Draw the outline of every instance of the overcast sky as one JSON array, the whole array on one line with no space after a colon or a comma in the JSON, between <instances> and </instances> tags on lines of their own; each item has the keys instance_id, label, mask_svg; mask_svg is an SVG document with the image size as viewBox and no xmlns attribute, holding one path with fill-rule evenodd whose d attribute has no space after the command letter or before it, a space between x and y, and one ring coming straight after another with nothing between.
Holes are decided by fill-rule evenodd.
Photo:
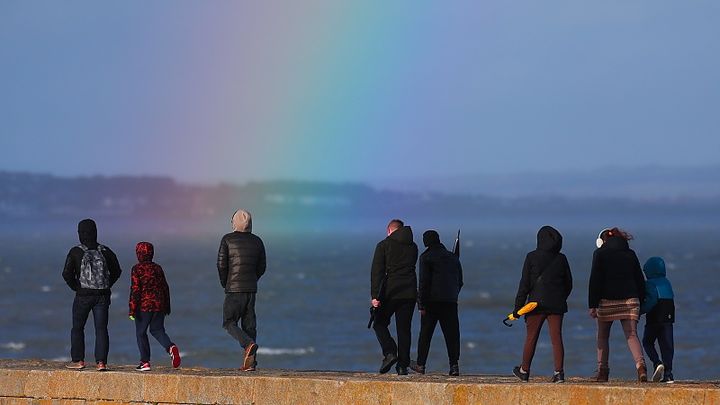
<instances>
[{"instance_id":1,"label":"overcast sky","mask_svg":"<svg viewBox=\"0 0 720 405\"><path fill-rule=\"evenodd\" d=\"M547 170L576 171L611 166L634 167L642 165L699 166L720 164L720 1L575 1L449 2L311 1L213 2L195 1L53 2L3 0L0 4L0 170L42 172L60 175L113 174L169 175L187 181L235 181L282 178L378 182L384 179Z\"/></svg>"}]
</instances>

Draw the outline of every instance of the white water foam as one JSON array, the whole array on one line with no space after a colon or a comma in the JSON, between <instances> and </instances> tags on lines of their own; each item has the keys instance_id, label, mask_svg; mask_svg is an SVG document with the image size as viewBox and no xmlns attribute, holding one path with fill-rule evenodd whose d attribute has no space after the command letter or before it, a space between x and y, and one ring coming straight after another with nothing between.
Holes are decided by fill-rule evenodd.
<instances>
[{"instance_id":1,"label":"white water foam","mask_svg":"<svg viewBox=\"0 0 720 405\"><path fill-rule=\"evenodd\" d=\"M24 342L9 342L1 344L0 343L0 348L12 350L16 351L20 351L24 349L25 349L26 345Z\"/></svg>"},{"instance_id":2,"label":"white water foam","mask_svg":"<svg viewBox=\"0 0 720 405\"><path fill-rule=\"evenodd\" d=\"M305 355L310 354L315 352L314 347L300 348L277 348L259 347L257 353L264 355Z\"/></svg>"}]
</instances>

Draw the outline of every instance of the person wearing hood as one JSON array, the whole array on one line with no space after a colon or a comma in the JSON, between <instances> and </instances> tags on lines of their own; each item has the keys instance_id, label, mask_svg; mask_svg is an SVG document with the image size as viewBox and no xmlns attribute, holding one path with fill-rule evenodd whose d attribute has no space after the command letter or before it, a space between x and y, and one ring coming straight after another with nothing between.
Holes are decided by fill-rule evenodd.
<instances>
[{"instance_id":1,"label":"person wearing hood","mask_svg":"<svg viewBox=\"0 0 720 405\"><path fill-rule=\"evenodd\" d=\"M458 296L463 284L462 268L458 257L446 249L440 240L439 234L434 230L428 230L423 235L423 243L426 249L419 257L419 281L418 306L421 316L421 324L418 342L418 354L416 362L411 362L410 369L421 374L425 374L427 358L433 333L439 321L446 345L450 368L449 375L454 376L459 376L460 335L458 313Z\"/></svg>"},{"instance_id":2,"label":"person wearing hood","mask_svg":"<svg viewBox=\"0 0 720 405\"><path fill-rule=\"evenodd\" d=\"M245 349L241 371L255 371L257 365L256 354L258 347L256 343L257 333L257 325L255 307L258 282L266 270L266 253L263 241L259 237L252 233L252 218L249 212L239 209L233 215L231 221L233 232L227 234L222 237L218 253L217 266L221 285L225 291L225 298L223 306L223 327Z\"/></svg>"},{"instance_id":3,"label":"person wearing hood","mask_svg":"<svg viewBox=\"0 0 720 405\"><path fill-rule=\"evenodd\" d=\"M411 325L417 294L417 278L415 268L418 257L418 248L414 242L411 228L398 219L392 219L387 226L387 237L376 245L371 267L371 304L376 310L374 329L384 357L379 372L383 374L388 372L396 362L396 370L399 375L407 375L410 363ZM397 334L397 344L392 337L388 329L390 321L394 314Z\"/></svg>"},{"instance_id":4,"label":"person wearing hood","mask_svg":"<svg viewBox=\"0 0 720 405\"><path fill-rule=\"evenodd\" d=\"M148 329L154 338L160 343L171 358L173 368L178 368L181 362L179 349L171 340L165 331L164 322L165 317L171 313L169 288L162 267L153 261L154 251L153 245L148 242L139 242L136 246L136 255L139 262L131 269L131 284L129 300L129 318L135 322L137 343L140 353L140 364L136 367L136 371L150 371L150 347L147 333Z\"/></svg>"},{"instance_id":5,"label":"person wearing hood","mask_svg":"<svg viewBox=\"0 0 720 405\"><path fill-rule=\"evenodd\" d=\"M71 353L71 362L65 366L70 369L85 369L85 337L84 330L89 314L93 313L95 333L95 355L96 367L98 371L107 371L107 360L109 351L108 314L111 297L111 288L119 278L122 271L115 253L108 247L97 243L97 225L92 219L84 219L78 223L78 233L80 244L70 249L66 258L62 276L69 288L75 292L72 310Z\"/></svg>"},{"instance_id":6,"label":"person wearing hood","mask_svg":"<svg viewBox=\"0 0 720 405\"><path fill-rule=\"evenodd\" d=\"M597 319L597 351L598 367L595 379L600 382L607 382L609 377L609 335L613 321L620 320L628 347L634 360L638 381L643 382L647 381L647 371L640 342L637 335L637 325L640 314L640 307L645 298L645 282L637 255L629 246L628 241L633 239L632 235L618 228L603 229L598 236L596 243L598 247L594 252L589 283L588 302L590 317Z\"/></svg>"},{"instance_id":7,"label":"person wearing hood","mask_svg":"<svg viewBox=\"0 0 720 405\"><path fill-rule=\"evenodd\" d=\"M543 324L547 319L553 351L554 371L551 383L564 383L564 347L562 337L562 325L564 314L568 311L567 300L572 290L572 277L570 267L566 256L560 252L562 247L562 235L554 228L550 226L542 226L537 234L537 248L527 254L523 265L522 274L515 300L514 311L515 317L519 318L518 312L527 302L537 302L538 306L531 312L525 315L526 329L526 334L521 365L514 368L513 374L525 383L529 380L530 368L539 336Z\"/></svg>"},{"instance_id":8,"label":"person wearing hood","mask_svg":"<svg viewBox=\"0 0 720 405\"><path fill-rule=\"evenodd\" d=\"M662 381L668 383L674 383L674 378L672 372L672 367L674 351L673 325L675 318L674 294L671 283L666 277L666 268L664 260L659 257L652 257L646 261L643 267L646 278L645 300L641 306L640 312L646 314L646 323L642 341L645 351L652 362L654 373L652 378L654 382ZM655 341L658 341L662 359L658 355L655 346Z\"/></svg>"}]
</instances>

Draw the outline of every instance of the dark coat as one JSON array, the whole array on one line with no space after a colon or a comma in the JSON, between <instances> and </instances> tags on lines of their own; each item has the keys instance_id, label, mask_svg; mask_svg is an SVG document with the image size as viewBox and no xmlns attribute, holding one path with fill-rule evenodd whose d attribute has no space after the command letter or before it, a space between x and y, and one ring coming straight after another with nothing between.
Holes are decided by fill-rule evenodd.
<instances>
[{"instance_id":1,"label":"dark coat","mask_svg":"<svg viewBox=\"0 0 720 405\"><path fill-rule=\"evenodd\" d=\"M601 247L595 250L593 257L589 285L588 302L589 308L597 308L601 299L617 300L621 299L636 298L643 302L645 298L645 282L638 258L625 239L619 236L608 238Z\"/></svg>"},{"instance_id":2,"label":"dark coat","mask_svg":"<svg viewBox=\"0 0 720 405\"><path fill-rule=\"evenodd\" d=\"M515 302L515 313L528 302L538 302L538 307L533 311L539 313L562 314L568 312L567 299L572 290L572 276L566 256L560 252L562 245L562 236L557 230L549 226L544 226L537 233L537 249L528 253L526 256Z\"/></svg>"},{"instance_id":3,"label":"dark coat","mask_svg":"<svg viewBox=\"0 0 720 405\"><path fill-rule=\"evenodd\" d=\"M111 292L110 288L104 289L87 289L80 286L80 277L81 265L84 254L83 249L78 246L74 246L67 254L62 276L68 286L80 296L103 295L109 296ZM100 245L97 241L97 230L95 222L91 220L83 220L78 225L78 234L80 243L89 249L96 250ZM110 287L112 287L119 278L122 272L118 259L114 252L108 247L103 245L101 251L106 263L109 275Z\"/></svg>"},{"instance_id":4,"label":"dark coat","mask_svg":"<svg viewBox=\"0 0 720 405\"><path fill-rule=\"evenodd\" d=\"M418 247L413 241L412 230L408 225L398 229L376 245L371 268L371 298L381 300L407 299L416 300L417 296L417 278L415 268L418 257ZM385 278L385 284L382 292L380 291L381 281Z\"/></svg>"},{"instance_id":5,"label":"dark coat","mask_svg":"<svg viewBox=\"0 0 720 405\"><path fill-rule=\"evenodd\" d=\"M154 249L152 244L148 242L139 242L136 247L136 253L139 263L134 266L131 271L131 286L129 300L129 316L137 316L139 312L159 312L169 315L171 311L169 286L168 285L162 267L158 264L152 261L154 253Z\"/></svg>"},{"instance_id":6,"label":"dark coat","mask_svg":"<svg viewBox=\"0 0 720 405\"><path fill-rule=\"evenodd\" d=\"M461 264L457 256L447 250L440 242L429 246L420 256L419 263L419 297L418 301L420 309L424 307L430 302L450 302L457 303L459 293L463 285L463 277Z\"/></svg>"},{"instance_id":7,"label":"dark coat","mask_svg":"<svg viewBox=\"0 0 720 405\"><path fill-rule=\"evenodd\" d=\"M257 292L257 282L266 271L266 256L264 244L259 237L249 232L234 232L224 235L221 241L218 253L217 265L220 281L226 293L251 292Z\"/></svg>"}]
</instances>

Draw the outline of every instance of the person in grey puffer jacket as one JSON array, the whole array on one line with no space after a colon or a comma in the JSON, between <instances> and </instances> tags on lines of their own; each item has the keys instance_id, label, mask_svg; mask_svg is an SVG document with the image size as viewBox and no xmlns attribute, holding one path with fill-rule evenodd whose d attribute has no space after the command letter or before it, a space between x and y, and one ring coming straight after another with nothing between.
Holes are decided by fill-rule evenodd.
<instances>
[{"instance_id":1,"label":"person in grey puffer jacket","mask_svg":"<svg viewBox=\"0 0 720 405\"><path fill-rule=\"evenodd\" d=\"M221 285L225 290L225 298L223 308L223 326L233 338L237 340L245 350L241 371L254 371L257 364L255 356L258 348L256 341L257 336L255 306L258 280L266 271L266 257L265 248L262 240L252 233L252 218L249 212L242 210L237 210L232 217L233 232L224 235L221 241L218 253L217 266Z\"/></svg>"}]
</instances>

